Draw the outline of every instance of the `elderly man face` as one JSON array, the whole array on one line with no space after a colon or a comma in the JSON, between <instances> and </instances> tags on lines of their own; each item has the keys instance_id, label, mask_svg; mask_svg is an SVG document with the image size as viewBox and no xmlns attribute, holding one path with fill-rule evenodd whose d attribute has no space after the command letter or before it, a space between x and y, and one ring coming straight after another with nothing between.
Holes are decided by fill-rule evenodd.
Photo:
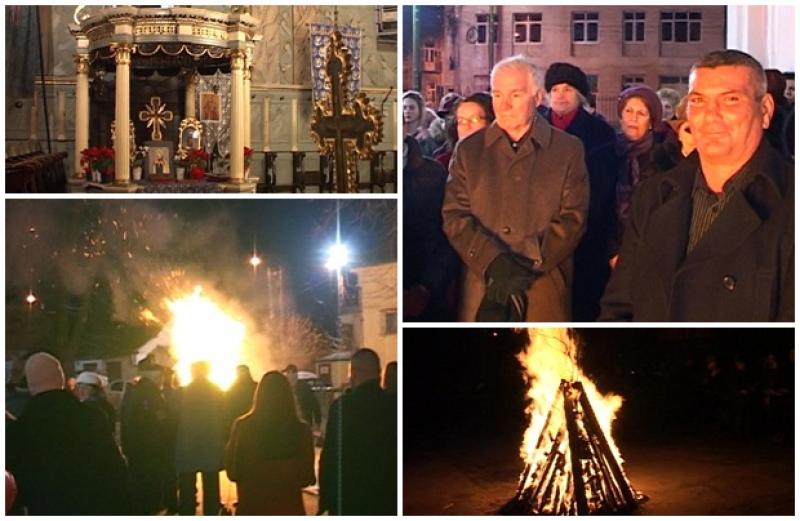
<instances>
[{"instance_id":1,"label":"elderly man face","mask_svg":"<svg viewBox=\"0 0 800 521\"><path fill-rule=\"evenodd\" d=\"M509 134L515 140L521 138L531 125L535 109L541 100L542 95L541 90L528 71L523 68L509 67L497 70L492 79L492 92L493 108L498 126Z\"/></svg>"},{"instance_id":2,"label":"elderly man face","mask_svg":"<svg viewBox=\"0 0 800 521\"><path fill-rule=\"evenodd\" d=\"M688 96L687 117L695 145L705 168L706 164L720 167L729 165L734 170L731 175L753 155L762 138L763 130L768 127L774 106L771 96L765 95L759 99L755 74L746 66L735 65L696 69L690 79L690 91Z\"/></svg>"}]
</instances>

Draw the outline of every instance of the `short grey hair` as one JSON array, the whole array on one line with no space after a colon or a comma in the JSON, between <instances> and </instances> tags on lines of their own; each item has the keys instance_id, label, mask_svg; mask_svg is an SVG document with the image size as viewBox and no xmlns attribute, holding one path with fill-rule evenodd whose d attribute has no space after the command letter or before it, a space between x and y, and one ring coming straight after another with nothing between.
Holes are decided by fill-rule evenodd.
<instances>
[{"instance_id":1,"label":"short grey hair","mask_svg":"<svg viewBox=\"0 0 800 521\"><path fill-rule=\"evenodd\" d=\"M529 84L535 92L543 90L543 84L539 70L529 58L523 55L516 55L504 59L496 63L492 69L490 77L490 85L493 85L496 74L502 70L514 70L526 72L529 76Z\"/></svg>"},{"instance_id":2,"label":"short grey hair","mask_svg":"<svg viewBox=\"0 0 800 521\"><path fill-rule=\"evenodd\" d=\"M741 66L749 68L751 71L755 82L756 98L761 101L767 91L767 80L765 72L760 62L750 55L742 51L731 49L725 49L711 52L705 55L697 62L692 67L690 71L690 78L699 68L707 68L712 69L723 66Z\"/></svg>"}]
</instances>

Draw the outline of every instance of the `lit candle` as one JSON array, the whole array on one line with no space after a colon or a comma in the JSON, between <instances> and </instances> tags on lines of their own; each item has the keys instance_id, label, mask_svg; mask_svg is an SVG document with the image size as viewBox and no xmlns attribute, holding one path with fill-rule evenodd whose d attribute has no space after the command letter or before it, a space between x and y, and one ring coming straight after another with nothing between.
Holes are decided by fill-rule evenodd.
<instances>
[{"instance_id":1,"label":"lit candle","mask_svg":"<svg viewBox=\"0 0 800 521\"><path fill-rule=\"evenodd\" d=\"M293 152L298 150L298 101L295 97L291 101L292 115L291 113L292 121L292 134L291 149Z\"/></svg>"}]
</instances>

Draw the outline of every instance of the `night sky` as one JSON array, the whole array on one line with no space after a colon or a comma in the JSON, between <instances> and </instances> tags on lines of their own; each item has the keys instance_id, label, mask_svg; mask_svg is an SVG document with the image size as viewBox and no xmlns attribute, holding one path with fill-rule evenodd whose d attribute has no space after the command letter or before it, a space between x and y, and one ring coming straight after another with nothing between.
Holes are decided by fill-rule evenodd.
<instances>
[{"instance_id":1,"label":"night sky","mask_svg":"<svg viewBox=\"0 0 800 521\"><path fill-rule=\"evenodd\" d=\"M731 406L731 399L721 404L704 382L705 368L713 356L722 370L719 387L734 386L732 370L735 358L744 361L756 386L763 375L763 361L770 352L776 355L784 377L788 379L793 393L793 365L788 365L794 334L793 329L620 329L595 328L576 330L581 369L597 383L599 391L622 395L625 401L615 424L615 437L632 443L653 441L667 437L693 438L707 436L735 437L717 416L717 412ZM527 345L527 332L507 329L415 329L404 331L404 443L407 451L432 448L439 444L469 444L504 438L519 441L528 421L524 413L527 385L516 356Z\"/></svg>"}]
</instances>

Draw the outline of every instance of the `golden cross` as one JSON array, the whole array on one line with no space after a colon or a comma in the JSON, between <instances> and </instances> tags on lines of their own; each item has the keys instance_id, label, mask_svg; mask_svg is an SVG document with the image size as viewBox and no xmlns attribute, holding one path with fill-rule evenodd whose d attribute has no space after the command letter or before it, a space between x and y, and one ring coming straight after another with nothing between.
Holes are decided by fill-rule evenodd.
<instances>
[{"instance_id":1,"label":"golden cross","mask_svg":"<svg viewBox=\"0 0 800 521\"><path fill-rule=\"evenodd\" d=\"M161 103L161 97L151 97L149 105L145 105L146 109L139 112L139 119L143 122L147 122L147 128L152 128L151 140L155 141L161 141L162 137L161 128L166 128L166 122L173 121L173 112L166 109L166 105Z\"/></svg>"}]
</instances>

